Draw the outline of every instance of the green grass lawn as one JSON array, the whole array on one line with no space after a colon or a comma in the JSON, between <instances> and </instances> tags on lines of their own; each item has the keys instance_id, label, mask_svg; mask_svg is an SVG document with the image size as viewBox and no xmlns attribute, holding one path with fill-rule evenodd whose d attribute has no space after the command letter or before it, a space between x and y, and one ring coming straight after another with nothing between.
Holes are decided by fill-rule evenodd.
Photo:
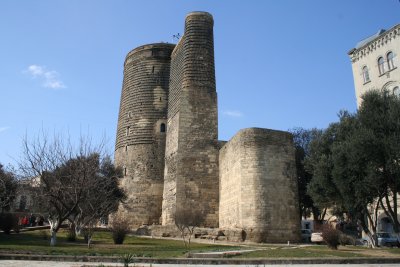
<instances>
[{"instance_id":1,"label":"green grass lawn","mask_svg":"<svg viewBox=\"0 0 400 267\"><path fill-rule=\"evenodd\" d=\"M184 257L188 250L184 246L182 241L176 240L155 239L147 238L142 238L131 236L127 236L123 245L115 245L112 240L110 232L96 232L93 236L92 247L89 249L83 239L79 238L76 242L68 242L66 236L66 231L60 230L57 236L57 245L54 247L50 247L48 237L46 236L47 230L25 232L17 234L6 235L0 232L0 252L39 254L68 255L110 255L121 255L131 253L139 257L153 257L157 258ZM210 251L222 251L234 249L240 249L240 247L226 246L210 244L204 244L192 243L191 247L191 251L199 252Z\"/></svg>"},{"instance_id":2,"label":"green grass lawn","mask_svg":"<svg viewBox=\"0 0 400 267\"><path fill-rule=\"evenodd\" d=\"M89 249L81 237L75 242L67 242L67 234L65 230L60 230L57 236L57 246L53 247L49 246L48 230L42 230L8 235L0 233L0 253L15 253L34 254L57 255L119 256L130 253L138 257L170 258L177 257L185 257L188 251L180 240L173 240L127 236L123 245L115 245L112 240L110 231L96 232L93 237L92 247ZM363 247L348 246L344 247L340 246L338 250L331 250L324 245L303 247L304 246L282 246L267 244L250 245L248 244L241 244L229 246L225 245L197 243L192 243L191 252L207 252L256 249L256 251L246 252L240 255L228 255L229 257L242 258L326 258L349 257L366 257L373 256L377 257L400 256L400 249L396 248L390 249L371 249Z\"/></svg>"},{"instance_id":3,"label":"green grass lawn","mask_svg":"<svg viewBox=\"0 0 400 267\"><path fill-rule=\"evenodd\" d=\"M296 247L276 247L268 248L264 250L259 250L246 253L233 257L250 258L320 258L343 257L364 257L369 256L359 252L365 251L366 250L355 247L351 247L351 249L348 247L345 248L341 247L337 250L330 249L326 246L320 245L322 246Z\"/></svg>"}]
</instances>

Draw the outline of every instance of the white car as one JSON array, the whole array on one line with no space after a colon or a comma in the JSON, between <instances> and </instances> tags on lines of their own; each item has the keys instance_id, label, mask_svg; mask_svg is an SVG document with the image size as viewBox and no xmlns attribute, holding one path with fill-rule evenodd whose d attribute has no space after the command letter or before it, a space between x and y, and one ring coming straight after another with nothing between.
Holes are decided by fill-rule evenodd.
<instances>
[{"instance_id":1,"label":"white car","mask_svg":"<svg viewBox=\"0 0 400 267\"><path fill-rule=\"evenodd\" d=\"M323 243L324 241L322 235L322 233L320 232L315 232L311 234L311 242L316 243Z\"/></svg>"}]
</instances>

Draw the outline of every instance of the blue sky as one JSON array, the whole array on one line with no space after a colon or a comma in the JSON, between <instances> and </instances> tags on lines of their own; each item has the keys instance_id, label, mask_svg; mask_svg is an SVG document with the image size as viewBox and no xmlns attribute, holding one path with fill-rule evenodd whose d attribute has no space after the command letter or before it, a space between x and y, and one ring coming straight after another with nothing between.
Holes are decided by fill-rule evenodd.
<instances>
[{"instance_id":1,"label":"blue sky","mask_svg":"<svg viewBox=\"0 0 400 267\"><path fill-rule=\"evenodd\" d=\"M345 109L355 112L356 104L351 66L347 53L356 43L383 28L389 28L400 22L400 2L396 0L285 0L245 1L223 0L160 0L156 1L112 0L39 0L35 1L1 0L0 5L0 90L1 94L0 115L0 164L14 164L20 157L22 140L26 134L30 138L42 131L64 133L76 140L81 134L92 136L94 143L105 135L111 154L114 146L123 72L124 58L131 49L144 44L158 42L174 42L172 35L183 32L185 15L192 11L209 11L214 17L215 58L219 113L219 139L228 140L241 128L256 127L285 130L295 127L310 128L314 127L323 128L337 119L338 110Z\"/></svg>"}]
</instances>

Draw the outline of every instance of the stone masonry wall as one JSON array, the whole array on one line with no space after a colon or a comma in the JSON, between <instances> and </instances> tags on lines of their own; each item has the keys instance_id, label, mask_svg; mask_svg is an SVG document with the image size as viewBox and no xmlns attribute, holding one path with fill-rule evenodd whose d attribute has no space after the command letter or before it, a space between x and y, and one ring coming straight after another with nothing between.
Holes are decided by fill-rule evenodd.
<instances>
[{"instance_id":1,"label":"stone masonry wall","mask_svg":"<svg viewBox=\"0 0 400 267\"><path fill-rule=\"evenodd\" d=\"M168 112L168 126L166 156L165 179L162 221L163 225L174 224L174 212L184 206L189 206L204 216L204 226L218 227L218 223L219 181L218 182L217 97L215 83L213 36L213 18L208 12L195 12L187 14L184 35L172 56L172 66L179 61L182 68L176 75L172 69L170 93L178 92L179 110L175 112L171 107ZM173 100L168 104L173 107Z\"/></svg>"},{"instance_id":2,"label":"stone masonry wall","mask_svg":"<svg viewBox=\"0 0 400 267\"><path fill-rule=\"evenodd\" d=\"M176 209L176 198L177 186L183 186L184 181L180 177L178 174L178 163L180 159L178 152L178 143L180 138L179 133L180 102L183 77L183 61L184 57L183 48L183 41L185 37L184 35L176 46L171 56L170 86L169 93L168 113L166 145L165 157L164 180L163 198L162 207L162 221L163 225L172 224L174 223L174 216Z\"/></svg>"},{"instance_id":3,"label":"stone masonry wall","mask_svg":"<svg viewBox=\"0 0 400 267\"><path fill-rule=\"evenodd\" d=\"M128 198L125 203L121 204L118 212L130 220L132 229L144 224L160 223L162 199L165 147L167 111L170 65L170 55L175 45L161 43L141 46L129 52L126 58L124 68L124 76L117 130L117 135L115 155L115 163L124 169L124 177L121 181L121 185L126 191Z\"/></svg>"},{"instance_id":4,"label":"stone masonry wall","mask_svg":"<svg viewBox=\"0 0 400 267\"><path fill-rule=\"evenodd\" d=\"M297 187L294 152L294 148L291 135L286 132L255 128L240 130L220 151L219 163L220 167L220 205L219 212L220 228L225 229L244 228L248 240L259 242L276 242L299 241L300 230Z\"/></svg>"}]
</instances>

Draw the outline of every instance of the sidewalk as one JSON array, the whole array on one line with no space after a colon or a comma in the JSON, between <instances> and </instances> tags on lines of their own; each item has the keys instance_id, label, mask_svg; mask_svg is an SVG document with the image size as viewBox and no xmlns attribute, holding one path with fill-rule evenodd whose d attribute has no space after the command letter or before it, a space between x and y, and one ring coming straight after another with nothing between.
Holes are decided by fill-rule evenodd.
<instances>
[{"instance_id":1,"label":"sidewalk","mask_svg":"<svg viewBox=\"0 0 400 267\"><path fill-rule=\"evenodd\" d=\"M123 266L123 264L117 263L108 263L104 262L94 263L88 263L66 262L44 261L29 261L7 260L3 260L5 261L0 261L0 265L3 267L59 267L73 267L96 266L101 266L102 263L105 266L119 266L117 267ZM385 267L393 267L400 266L397 264L349 264L345 266L348 267ZM145 264L138 263L134 264L130 264L130 266L141 267L170 267L177 266L176 264ZM203 267L214 267L217 265L210 265L188 264L178 265L178 266ZM286 266L295 267L304 267L309 265L297 264L283 264L282 267ZM340 266L339 264L319 264L314 267L321 267ZM245 264L243 265L237 265L239 266L254 267L258 267L261 265L251 265ZM224 267L228 267L233 265L218 265Z\"/></svg>"},{"instance_id":2,"label":"sidewalk","mask_svg":"<svg viewBox=\"0 0 400 267\"><path fill-rule=\"evenodd\" d=\"M137 266L159 265L170 264L171 266L178 265L235 265L243 265L248 266L255 265L296 264L308 264L367 264L397 264L398 267L400 263L400 257L390 257L382 258L378 257L346 258L245 258L174 258L167 258L163 259L138 257L134 259ZM71 264L65 266L74 266L91 265L98 266L105 262L117 267L121 260L120 257L102 256L82 256L60 255L35 255L13 254L0 254L0 266L5 266L6 261L27 261L32 262L21 267L34 266L33 263L43 262L56 262L62 264L67 263ZM44 265L36 265L40 267Z\"/></svg>"}]
</instances>

